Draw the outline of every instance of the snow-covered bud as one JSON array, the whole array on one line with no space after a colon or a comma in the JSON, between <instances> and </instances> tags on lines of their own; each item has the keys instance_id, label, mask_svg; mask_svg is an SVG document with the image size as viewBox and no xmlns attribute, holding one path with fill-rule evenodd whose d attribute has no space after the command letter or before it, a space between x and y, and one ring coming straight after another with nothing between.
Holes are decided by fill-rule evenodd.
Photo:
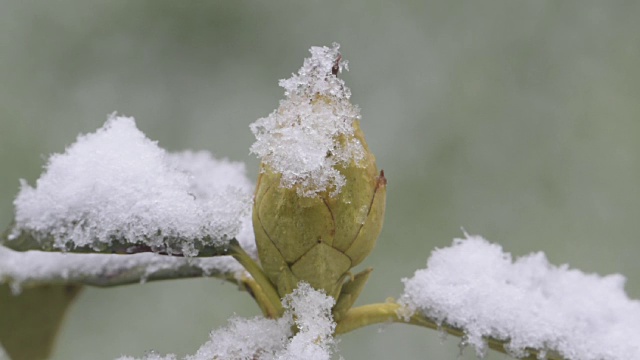
<instances>
[{"instance_id":1,"label":"snow-covered bud","mask_svg":"<svg viewBox=\"0 0 640 360\"><path fill-rule=\"evenodd\" d=\"M257 139L251 150L261 158L261 171L256 188L253 211L253 224L260 261L268 277L276 286L281 297L290 293L301 280L337 299L351 268L362 262L372 250L382 227L386 193L386 180L383 173L377 170L374 156L369 149L359 125L359 109L349 102L350 91L336 75L347 66L338 52L338 44L331 47L311 47L312 57L305 60L303 67L289 79L281 81L286 97L272 114L253 123L251 127Z\"/></svg>"}]
</instances>

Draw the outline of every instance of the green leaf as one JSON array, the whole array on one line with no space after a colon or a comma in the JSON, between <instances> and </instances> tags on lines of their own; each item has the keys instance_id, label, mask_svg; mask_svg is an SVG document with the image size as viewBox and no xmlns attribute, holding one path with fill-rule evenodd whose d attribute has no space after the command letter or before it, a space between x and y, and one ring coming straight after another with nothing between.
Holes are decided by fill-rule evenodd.
<instances>
[{"instance_id":1,"label":"green leaf","mask_svg":"<svg viewBox=\"0 0 640 360\"><path fill-rule=\"evenodd\" d=\"M83 287L79 285L47 285L24 289L19 295L13 295L8 284L0 285L0 342L12 360L34 360L45 359L50 356L58 330L69 306L77 296Z\"/></svg>"}]
</instances>

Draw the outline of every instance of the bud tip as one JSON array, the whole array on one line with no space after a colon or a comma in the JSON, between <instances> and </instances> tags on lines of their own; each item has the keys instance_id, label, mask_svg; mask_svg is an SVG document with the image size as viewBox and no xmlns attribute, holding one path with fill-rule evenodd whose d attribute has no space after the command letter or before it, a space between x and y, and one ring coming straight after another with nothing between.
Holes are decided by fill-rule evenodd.
<instances>
[{"instance_id":1,"label":"bud tip","mask_svg":"<svg viewBox=\"0 0 640 360\"><path fill-rule=\"evenodd\" d=\"M387 185L387 180L384 173L384 170L381 170L378 179L378 187L385 186Z\"/></svg>"}]
</instances>

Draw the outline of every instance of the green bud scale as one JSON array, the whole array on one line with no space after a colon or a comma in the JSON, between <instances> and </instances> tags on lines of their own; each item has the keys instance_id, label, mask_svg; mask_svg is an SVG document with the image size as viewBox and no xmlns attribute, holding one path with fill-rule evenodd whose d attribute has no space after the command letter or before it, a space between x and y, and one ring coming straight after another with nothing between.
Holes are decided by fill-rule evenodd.
<instances>
[{"instance_id":1,"label":"green bud scale","mask_svg":"<svg viewBox=\"0 0 640 360\"><path fill-rule=\"evenodd\" d=\"M292 292L300 281L304 281L339 300L344 283L352 279L350 269L359 264L371 253L382 227L386 195L386 180L383 172L378 172L374 155L370 152L359 124L359 110L349 102L350 91L336 75L347 65L341 62L338 46L311 49L312 56L292 79L280 81L288 96L271 115L251 125L258 140L251 149L262 158L261 171L257 183L253 207L253 224L260 261L265 273L282 297ZM367 274L349 286L349 296L357 296L370 270L366 270ZM354 300L343 300L339 302L349 308Z\"/></svg>"}]
</instances>

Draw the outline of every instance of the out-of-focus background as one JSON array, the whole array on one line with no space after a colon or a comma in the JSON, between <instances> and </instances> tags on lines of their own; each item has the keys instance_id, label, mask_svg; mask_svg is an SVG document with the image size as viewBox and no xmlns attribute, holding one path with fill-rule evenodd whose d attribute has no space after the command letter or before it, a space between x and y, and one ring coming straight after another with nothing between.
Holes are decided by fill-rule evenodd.
<instances>
[{"instance_id":1,"label":"out-of-focus background","mask_svg":"<svg viewBox=\"0 0 640 360\"><path fill-rule=\"evenodd\" d=\"M485 2L370 1L255 2L55 0L46 1L0 1L0 224L9 224L20 177L34 184L48 154L62 151L78 134L97 130L113 110L136 117L139 128L167 150L202 149L246 163L253 178L259 163L247 151L253 140L247 125L275 109L284 92L276 83L298 69L310 46L341 42L344 57L350 61L352 71L343 75L362 111L362 129L389 181L386 223L374 253L364 263L376 268L359 304L399 296L403 287L400 279L423 267L432 248L446 246L464 230L487 237L518 257L540 249L556 264L566 263L589 272L626 274L628 295L640 299L640 234L640 22L640 3L583 1ZM140 356L147 350L192 354L208 337L209 330L224 325L230 315L253 316L259 311L246 294L216 280L199 279L103 289L87 289L71 310L61 332L54 359L111 359L123 354ZM398 325L368 328L342 337L339 346L345 359L457 359L458 338L441 339L437 331ZM465 349L463 359L476 358L471 349ZM503 355L490 353L487 359L504 359Z\"/></svg>"}]
</instances>

